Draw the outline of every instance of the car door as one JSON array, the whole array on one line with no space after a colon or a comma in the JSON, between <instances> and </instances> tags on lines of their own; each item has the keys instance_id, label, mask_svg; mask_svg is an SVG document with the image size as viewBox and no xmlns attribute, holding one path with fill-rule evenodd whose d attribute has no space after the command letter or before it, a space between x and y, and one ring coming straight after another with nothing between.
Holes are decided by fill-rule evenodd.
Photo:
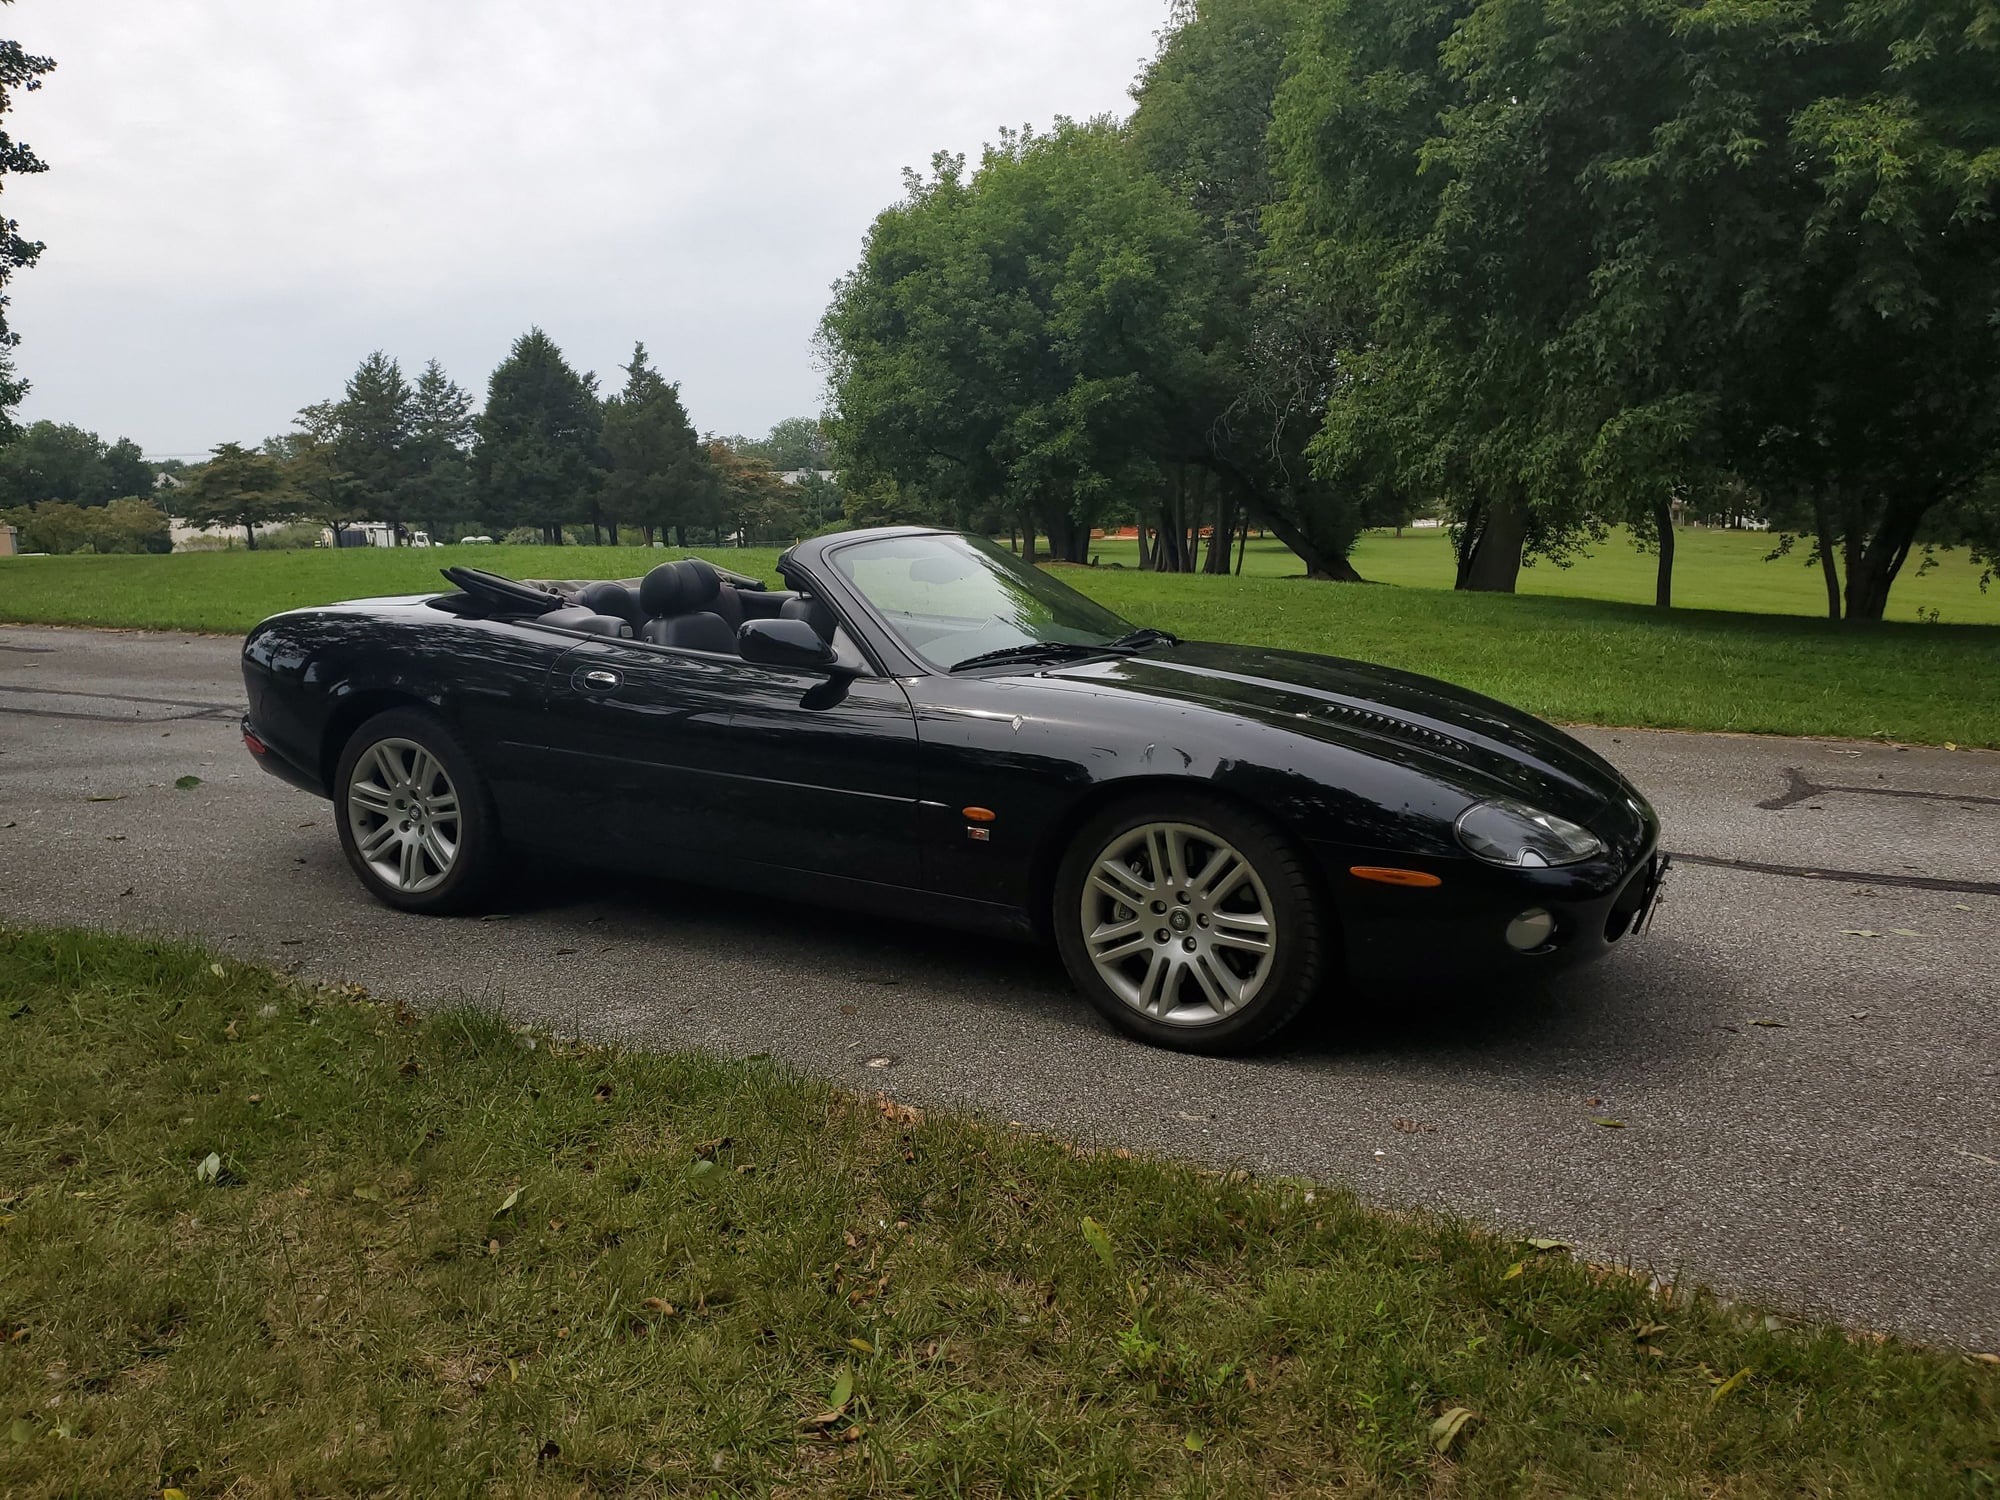
<instances>
[{"instance_id":1,"label":"car door","mask_svg":"<svg viewBox=\"0 0 2000 1500\"><path fill-rule=\"evenodd\" d=\"M735 662L702 653L672 651L627 639L593 638L576 643L555 662L546 679L543 766L546 802L558 809L564 844L584 860L599 859L641 869L674 872L714 855L729 841L728 818L735 780L730 774L729 721L736 692Z\"/></svg>"},{"instance_id":2,"label":"car door","mask_svg":"<svg viewBox=\"0 0 2000 1500\"><path fill-rule=\"evenodd\" d=\"M713 872L717 860L876 883L913 886L918 883L916 733L909 700L894 680L752 665L735 658L606 638L580 642L556 664L547 684L549 769L581 839L596 840L604 858L670 873Z\"/></svg>"},{"instance_id":3,"label":"car door","mask_svg":"<svg viewBox=\"0 0 2000 1500\"><path fill-rule=\"evenodd\" d=\"M733 786L729 816L737 857L819 876L914 888L922 882L918 831L917 742L913 710L903 687L890 677L735 662L737 688L728 731Z\"/></svg>"}]
</instances>

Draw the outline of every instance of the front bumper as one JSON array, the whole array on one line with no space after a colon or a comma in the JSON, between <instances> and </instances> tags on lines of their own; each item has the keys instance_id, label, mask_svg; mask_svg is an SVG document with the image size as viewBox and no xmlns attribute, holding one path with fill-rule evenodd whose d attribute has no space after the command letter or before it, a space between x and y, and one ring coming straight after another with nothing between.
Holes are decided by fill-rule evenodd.
<instances>
[{"instance_id":1,"label":"front bumper","mask_svg":"<svg viewBox=\"0 0 2000 1500\"><path fill-rule=\"evenodd\" d=\"M1604 955L1614 944L1646 930L1670 861L1651 842L1635 857L1554 869L1518 870L1487 866L1473 859L1411 860L1328 845L1315 848L1341 927L1348 975L1361 981L1420 982L1477 978L1502 979L1538 976ZM1508 924L1535 908L1550 913L1555 925L1546 943L1525 953L1507 942ZM1354 876L1355 865L1405 867L1436 877L1437 885L1388 885Z\"/></svg>"}]
</instances>

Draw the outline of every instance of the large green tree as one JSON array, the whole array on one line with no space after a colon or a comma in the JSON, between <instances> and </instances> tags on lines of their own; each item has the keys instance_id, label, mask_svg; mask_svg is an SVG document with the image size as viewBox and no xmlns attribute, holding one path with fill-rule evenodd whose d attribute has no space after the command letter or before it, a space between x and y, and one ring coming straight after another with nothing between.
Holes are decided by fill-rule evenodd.
<instances>
[{"instance_id":1,"label":"large green tree","mask_svg":"<svg viewBox=\"0 0 2000 1500\"><path fill-rule=\"evenodd\" d=\"M1138 164L1115 123L1060 121L1049 135L1005 133L968 175L962 158L939 155L929 176L910 175L905 199L876 218L860 266L841 281L821 328L833 401L828 423L852 487L913 483L965 511L1004 502L1032 530L1045 530L1058 556L1083 560L1091 527L1123 494L1158 483L1162 456L1174 447L1175 372L1185 351L1200 347L1199 311L1190 277L1199 260L1199 224Z\"/></svg>"},{"instance_id":2,"label":"large green tree","mask_svg":"<svg viewBox=\"0 0 2000 1500\"><path fill-rule=\"evenodd\" d=\"M183 519L197 526L242 526L248 549L256 549L256 526L296 518L305 510L301 498L286 484L284 466L268 453L229 442L215 447L208 461L186 472L171 498L172 508Z\"/></svg>"},{"instance_id":3,"label":"large green tree","mask_svg":"<svg viewBox=\"0 0 2000 1500\"><path fill-rule=\"evenodd\" d=\"M417 455L414 450L414 397L398 361L377 350L366 356L349 379L337 408L336 462L347 477L345 495L347 512L354 517L387 522L393 541L399 541L402 525L416 498Z\"/></svg>"},{"instance_id":4,"label":"large green tree","mask_svg":"<svg viewBox=\"0 0 2000 1500\"><path fill-rule=\"evenodd\" d=\"M553 341L538 327L519 337L490 377L486 405L477 422L473 467L482 507L497 527L536 526L553 545L563 542L563 523L588 519L596 502L601 415L593 378L574 371Z\"/></svg>"},{"instance_id":5,"label":"large green tree","mask_svg":"<svg viewBox=\"0 0 2000 1500\"><path fill-rule=\"evenodd\" d=\"M1326 471L1439 499L1457 524L1464 586L1510 588L1524 550L1558 556L1610 520L1631 520L1670 543L1672 500L1747 482L1773 514L1801 516L1827 578L1830 614L1876 620L1929 512L1979 487L2000 448L2000 57L1994 12L1986 1L1801 0L1747 5L1601 0L1559 5L1497 0L1318 0L1276 115L1288 188L1273 216L1275 250L1345 327L1318 452ZM1670 599L1670 555L1663 551L1659 601Z\"/></svg>"},{"instance_id":6,"label":"large green tree","mask_svg":"<svg viewBox=\"0 0 2000 1500\"><path fill-rule=\"evenodd\" d=\"M26 143L15 138L5 127L5 115L12 110L17 94L39 90L43 78L56 67L52 58L28 53L17 40L0 40L0 190L8 175L31 175L47 171L47 166ZM0 214L0 439L12 435L12 413L28 390L28 383L16 373L11 352L19 344L19 337L8 325L5 312L9 300L6 289L16 271L36 264L43 247L41 242L24 239L14 218Z\"/></svg>"},{"instance_id":7,"label":"large green tree","mask_svg":"<svg viewBox=\"0 0 2000 1500\"><path fill-rule=\"evenodd\" d=\"M601 438L607 462L602 501L616 542L619 523L642 527L649 544L656 529L672 529L683 546L690 527L715 527L719 518L720 487L715 470L680 400L678 383L668 382L651 363L643 342L635 342L623 389L605 402Z\"/></svg>"},{"instance_id":8,"label":"large green tree","mask_svg":"<svg viewBox=\"0 0 2000 1500\"><path fill-rule=\"evenodd\" d=\"M74 425L40 421L16 432L0 449L0 506L53 501L94 507L122 497L149 497L153 488L155 471L130 439L121 438L109 446L95 433Z\"/></svg>"},{"instance_id":9,"label":"large green tree","mask_svg":"<svg viewBox=\"0 0 2000 1500\"><path fill-rule=\"evenodd\" d=\"M474 400L470 393L449 378L436 358L428 361L411 388L407 453L409 465L408 510L426 520L433 542L445 541L441 526L468 517L473 510L470 454L475 432Z\"/></svg>"}]
</instances>

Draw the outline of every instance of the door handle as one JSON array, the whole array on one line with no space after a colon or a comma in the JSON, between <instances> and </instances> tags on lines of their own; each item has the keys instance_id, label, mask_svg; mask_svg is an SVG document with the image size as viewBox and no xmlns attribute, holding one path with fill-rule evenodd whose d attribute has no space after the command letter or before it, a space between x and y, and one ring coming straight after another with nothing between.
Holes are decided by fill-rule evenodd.
<instances>
[{"instance_id":1,"label":"door handle","mask_svg":"<svg viewBox=\"0 0 2000 1500\"><path fill-rule=\"evenodd\" d=\"M620 675L614 671L603 669L594 669L582 673L581 681L587 690L599 692L607 692L619 687L621 680Z\"/></svg>"}]
</instances>

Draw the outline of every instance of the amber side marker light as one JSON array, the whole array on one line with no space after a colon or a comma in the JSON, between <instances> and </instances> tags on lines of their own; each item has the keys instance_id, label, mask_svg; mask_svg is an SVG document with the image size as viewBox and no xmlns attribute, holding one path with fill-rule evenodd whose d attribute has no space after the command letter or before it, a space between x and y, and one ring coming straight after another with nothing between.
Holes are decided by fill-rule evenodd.
<instances>
[{"instance_id":1,"label":"amber side marker light","mask_svg":"<svg viewBox=\"0 0 2000 1500\"><path fill-rule=\"evenodd\" d=\"M1395 867L1355 866L1350 868L1350 874L1359 879L1390 885L1414 888L1435 888L1442 884L1441 878L1426 872Z\"/></svg>"},{"instance_id":2,"label":"amber side marker light","mask_svg":"<svg viewBox=\"0 0 2000 1500\"><path fill-rule=\"evenodd\" d=\"M990 823L996 820L997 814L991 809L975 806L969 806L962 809L962 814L968 821L978 823Z\"/></svg>"}]
</instances>

